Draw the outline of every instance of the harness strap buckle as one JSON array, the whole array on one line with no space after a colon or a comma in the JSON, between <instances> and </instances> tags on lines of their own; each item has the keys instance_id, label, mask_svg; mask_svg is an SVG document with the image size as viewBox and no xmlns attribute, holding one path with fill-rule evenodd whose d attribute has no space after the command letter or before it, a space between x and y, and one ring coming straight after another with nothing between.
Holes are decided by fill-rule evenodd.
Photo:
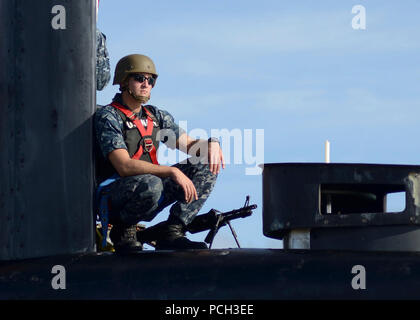
<instances>
[{"instance_id":1,"label":"harness strap buckle","mask_svg":"<svg viewBox=\"0 0 420 320\"><path fill-rule=\"evenodd\" d=\"M150 138L144 138L143 141L144 151L148 153L153 149L153 140Z\"/></svg>"}]
</instances>

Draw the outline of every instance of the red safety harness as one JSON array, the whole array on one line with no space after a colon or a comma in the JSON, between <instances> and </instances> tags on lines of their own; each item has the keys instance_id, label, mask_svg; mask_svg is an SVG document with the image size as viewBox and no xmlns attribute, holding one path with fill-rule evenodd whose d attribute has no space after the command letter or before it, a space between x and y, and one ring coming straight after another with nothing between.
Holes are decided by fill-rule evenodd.
<instances>
[{"instance_id":1,"label":"red safety harness","mask_svg":"<svg viewBox=\"0 0 420 320\"><path fill-rule=\"evenodd\" d=\"M157 160L156 149L153 143L152 137L153 127L154 129L153 120L150 113L147 109L143 107L143 108L147 115L147 129L143 126L142 122L138 119L137 115L119 103L114 101L110 104L125 114L127 118L131 120L136 126L144 143L140 143L139 148L132 157L132 159L139 160L143 154L143 152L149 153L151 159L153 164L159 165Z\"/></svg>"}]
</instances>

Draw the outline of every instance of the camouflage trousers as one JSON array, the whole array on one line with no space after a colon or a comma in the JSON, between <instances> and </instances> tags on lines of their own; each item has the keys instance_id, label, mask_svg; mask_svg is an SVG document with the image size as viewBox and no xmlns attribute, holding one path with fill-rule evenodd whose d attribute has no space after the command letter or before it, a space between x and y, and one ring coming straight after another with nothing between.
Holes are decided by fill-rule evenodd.
<instances>
[{"instance_id":1,"label":"camouflage trousers","mask_svg":"<svg viewBox=\"0 0 420 320\"><path fill-rule=\"evenodd\" d=\"M110 224L114 221L120 221L126 224L132 225L142 221L151 221L160 212L166 207L173 204L170 210L170 217L178 217L186 226L190 223L202 207L212 191L216 181L217 175L210 172L208 164L192 164L189 162L185 164L177 164L173 166L181 170L193 183L197 191L198 199L188 203L185 202L185 197L183 189L170 178L160 178L151 174L147 174L125 177L119 179L108 186L107 192L110 196Z\"/></svg>"}]
</instances>

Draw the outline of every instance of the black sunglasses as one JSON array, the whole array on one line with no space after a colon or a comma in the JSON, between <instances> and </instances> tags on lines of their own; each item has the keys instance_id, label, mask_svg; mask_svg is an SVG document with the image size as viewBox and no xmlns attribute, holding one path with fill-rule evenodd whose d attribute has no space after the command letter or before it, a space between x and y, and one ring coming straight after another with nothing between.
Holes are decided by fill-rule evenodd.
<instances>
[{"instance_id":1,"label":"black sunglasses","mask_svg":"<svg viewBox=\"0 0 420 320\"><path fill-rule=\"evenodd\" d=\"M133 74L132 76L134 80L138 81L138 82L142 83L146 80L149 82L147 83L153 87L155 85L156 79L153 77L147 77L141 74Z\"/></svg>"}]
</instances>

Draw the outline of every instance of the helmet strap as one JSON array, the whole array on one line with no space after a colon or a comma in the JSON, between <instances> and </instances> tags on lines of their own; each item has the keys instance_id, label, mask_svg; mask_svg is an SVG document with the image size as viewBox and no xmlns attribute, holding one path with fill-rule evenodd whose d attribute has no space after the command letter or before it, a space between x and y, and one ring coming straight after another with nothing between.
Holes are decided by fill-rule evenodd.
<instances>
[{"instance_id":1,"label":"helmet strap","mask_svg":"<svg viewBox=\"0 0 420 320\"><path fill-rule=\"evenodd\" d=\"M139 103L143 104L150 100L150 94L149 96L135 95L131 90L127 88L127 92L131 95L129 96L133 97L137 102L141 102Z\"/></svg>"}]
</instances>

